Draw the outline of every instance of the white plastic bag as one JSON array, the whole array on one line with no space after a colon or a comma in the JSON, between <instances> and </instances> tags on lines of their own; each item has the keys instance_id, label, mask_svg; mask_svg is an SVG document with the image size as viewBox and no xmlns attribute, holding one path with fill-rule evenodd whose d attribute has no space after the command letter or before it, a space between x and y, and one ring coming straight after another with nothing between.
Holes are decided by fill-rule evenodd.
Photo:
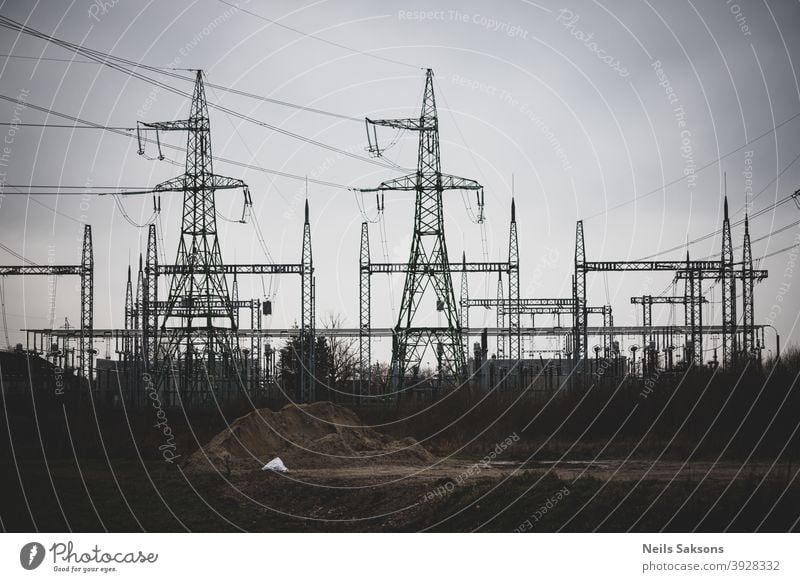
<instances>
[{"instance_id":1,"label":"white plastic bag","mask_svg":"<svg viewBox=\"0 0 800 582\"><path fill-rule=\"evenodd\" d=\"M270 470L283 473L289 471L285 465L282 460L278 456L267 463L261 470Z\"/></svg>"}]
</instances>

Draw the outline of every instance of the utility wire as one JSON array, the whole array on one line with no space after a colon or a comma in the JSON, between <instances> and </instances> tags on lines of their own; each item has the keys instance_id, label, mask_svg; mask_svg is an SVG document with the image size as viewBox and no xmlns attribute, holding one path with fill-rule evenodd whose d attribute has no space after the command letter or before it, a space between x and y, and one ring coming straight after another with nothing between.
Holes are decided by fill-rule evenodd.
<instances>
[{"instance_id":1,"label":"utility wire","mask_svg":"<svg viewBox=\"0 0 800 582\"><path fill-rule=\"evenodd\" d=\"M635 260L643 261L652 259L677 250L681 250L695 244L717 236L722 233L722 229L718 229L699 237L681 244ZM793 195L789 195L775 203L750 215L749 218L754 219L760 216L776 209L780 206L793 199ZM733 227L738 226L744 223L744 219L741 219L730 224Z\"/></svg>"},{"instance_id":2,"label":"utility wire","mask_svg":"<svg viewBox=\"0 0 800 582\"><path fill-rule=\"evenodd\" d=\"M242 12L266 22L293 32L304 37L310 38L341 49L360 55L386 62L416 69L423 69L424 67L385 57L372 53L347 46L294 28L282 23L223 0L217 0L223 4L235 8Z\"/></svg>"},{"instance_id":3,"label":"utility wire","mask_svg":"<svg viewBox=\"0 0 800 582\"><path fill-rule=\"evenodd\" d=\"M67 114L26 102L26 107L32 109L40 111L46 114L55 116L99 129L103 129L115 134L130 138L136 137L127 132L92 122ZM306 177L291 173L246 163L214 155L215 162L221 162L246 169L290 179L305 181ZM347 189L348 187L344 185L328 181L309 178L309 182L319 185L339 189ZM170 149L186 154L185 148L167 143L162 143L161 148ZM0 94L0 99L12 102L17 102L17 100L8 96ZM143 137L141 142L145 143L156 144L156 140Z\"/></svg>"},{"instance_id":4,"label":"utility wire","mask_svg":"<svg viewBox=\"0 0 800 582\"><path fill-rule=\"evenodd\" d=\"M7 58L12 58L33 60L40 61L49 61L70 63L89 64L98 64L94 61L88 61L59 58L45 57L33 56L10 54L0 54L0 57Z\"/></svg>"},{"instance_id":5,"label":"utility wire","mask_svg":"<svg viewBox=\"0 0 800 582\"><path fill-rule=\"evenodd\" d=\"M40 123L42 124L32 123L0 122L0 126L28 127L51 128L85 129L129 131L131 132L136 131L136 128L123 127L103 126L99 125L95 126L77 125Z\"/></svg>"},{"instance_id":6,"label":"utility wire","mask_svg":"<svg viewBox=\"0 0 800 582\"><path fill-rule=\"evenodd\" d=\"M163 71L153 67L149 67L66 41L57 38L0 15L0 26L44 40L91 59L112 69L189 99L193 99L193 94L147 76L136 71L135 68L143 68L157 71L163 75ZM396 164L388 164L379 160L359 155L354 153L296 133L268 123L215 103L208 103L209 106L254 124L278 133L353 159L390 169L402 169Z\"/></svg>"},{"instance_id":7,"label":"utility wire","mask_svg":"<svg viewBox=\"0 0 800 582\"><path fill-rule=\"evenodd\" d=\"M740 146L728 152L695 170L695 174L710 167L715 165L724 159L742 150L763 138L771 134L781 127L800 117L800 111L770 129ZM669 187L679 183L685 180L688 177L684 175L654 189L620 203L588 216L583 219L587 221L601 216L662 191Z\"/></svg>"}]
</instances>

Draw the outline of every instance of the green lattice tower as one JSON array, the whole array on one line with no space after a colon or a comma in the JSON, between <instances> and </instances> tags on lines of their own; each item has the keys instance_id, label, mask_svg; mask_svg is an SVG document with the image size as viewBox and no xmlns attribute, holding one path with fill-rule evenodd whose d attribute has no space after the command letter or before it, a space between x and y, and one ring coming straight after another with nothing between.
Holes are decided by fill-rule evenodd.
<instances>
[{"instance_id":1,"label":"green lattice tower","mask_svg":"<svg viewBox=\"0 0 800 582\"><path fill-rule=\"evenodd\" d=\"M733 249L727 199L725 196L724 203L724 216L721 260L722 264L720 276L722 280L723 357L723 366L732 366L736 364L738 352L737 345L736 280L737 274L735 270L733 259Z\"/></svg>"},{"instance_id":2,"label":"green lattice tower","mask_svg":"<svg viewBox=\"0 0 800 582\"><path fill-rule=\"evenodd\" d=\"M216 222L215 191L222 189L243 189L247 200L247 185L240 180L216 175L213 171L210 124L202 71L197 71L189 118L185 120L141 124L146 128L158 131L187 131L185 173L154 187L155 192L178 191L183 193L183 208L180 237L175 262L175 273L171 278L160 332L157 370L159 387L170 384L177 388L181 402L187 404L206 399L219 381L238 382L236 322L227 282L223 272L223 263Z\"/></svg>"},{"instance_id":3,"label":"green lattice tower","mask_svg":"<svg viewBox=\"0 0 800 582\"><path fill-rule=\"evenodd\" d=\"M433 354L439 364L438 377L448 384L461 379L466 371L458 306L455 298L445 237L442 192L448 189L480 190L481 186L476 181L441 173L438 119L434 92L433 71L428 68L419 118L376 120L367 119L368 124L418 132L419 138L417 169L414 173L384 182L376 188L363 189L360 191L411 191L416 192L414 226L402 300L393 336L392 357L392 386L398 391L403 385L408 372L418 370L429 348L433 348ZM442 324L435 326L422 326L417 323L419 307L427 310L433 307L440 313Z\"/></svg>"}]
</instances>

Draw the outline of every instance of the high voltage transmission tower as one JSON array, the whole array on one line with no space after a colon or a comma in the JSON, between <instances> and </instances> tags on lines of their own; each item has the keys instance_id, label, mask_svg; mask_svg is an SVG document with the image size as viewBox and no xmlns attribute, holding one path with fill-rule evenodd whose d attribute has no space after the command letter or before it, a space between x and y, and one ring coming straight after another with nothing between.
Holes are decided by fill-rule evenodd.
<instances>
[{"instance_id":1,"label":"high voltage transmission tower","mask_svg":"<svg viewBox=\"0 0 800 582\"><path fill-rule=\"evenodd\" d=\"M359 189L363 192L388 191L416 191L414 225L403 295L393 338L391 371L393 388L400 389L408 372L417 375L429 346L433 348L436 355L439 378L453 381L462 378L466 370L462 333L452 280L444 229L442 194L445 190L483 190L477 181L441 173L439 130L433 82L433 70L427 69L421 113L418 118L367 120L368 138L372 125L372 135L376 137L375 126L381 126L419 132L419 143L417 169L414 173L384 182L375 188ZM422 316L431 314L433 307L443 320L443 326L422 325L418 323ZM377 140L370 138L370 152L381 155ZM425 311L421 314L417 313L421 306Z\"/></svg>"},{"instance_id":2,"label":"high voltage transmission tower","mask_svg":"<svg viewBox=\"0 0 800 582\"><path fill-rule=\"evenodd\" d=\"M154 191L183 191L183 210L180 240L161 325L157 362L153 362L159 386L176 388L181 400L195 400L208 389L215 390L218 381L237 385L239 381L237 323L226 278L222 271L223 261L217 232L215 192L222 189L243 189L246 204L250 203L248 187L243 181L213 174L210 125L202 71L197 71L189 119L141 124L147 129L162 131L187 131L186 173L155 186ZM141 319L145 323L153 323L149 312Z\"/></svg>"}]
</instances>

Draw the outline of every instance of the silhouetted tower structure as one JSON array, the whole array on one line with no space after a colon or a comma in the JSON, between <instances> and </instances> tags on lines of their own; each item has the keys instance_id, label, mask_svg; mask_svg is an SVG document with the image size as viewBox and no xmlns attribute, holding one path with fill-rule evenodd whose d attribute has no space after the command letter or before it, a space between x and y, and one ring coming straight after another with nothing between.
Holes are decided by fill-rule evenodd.
<instances>
[{"instance_id":1,"label":"silhouetted tower structure","mask_svg":"<svg viewBox=\"0 0 800 582\"><path fill-rule=\"evenodd\" d=\"M362 222L361 227L359 258L359 349L360 371L360 394L370 393L371 365L371 339L370 335L371 325L371 303L370 260L370 254L368 222Z\"/></svg>"},{"instance_id":2,"label":"silhouetted tower structure","mask_svg":"<svg viewBox=\"0 0 800 582\"><path fill-rule=\"evenodd\" d=\"M142 256L140 252L139 257L135 295L134 308L134 329L139 330L143 330L143 312L145 300L144 297L144 278ZM143 342L143 335L137 334L134 340L134 349L137 359L142 358L144 349Z\"/></svg>"},{"instance_id":3,"label":"silhouetted tower structure","mask_svg":"<svg viewBox=\"0 0 800 582\"><path fill-rule=\"evenodd\" d=\"M583 223L581 219L576 222L576 239L574 257L574 266L573 295L574 300L573 311L572 355L575 365L585 356L588 342L586 305L586 272L585 267L586 259Z\"/></svg>"},{"instance_id":4,"label":"silhouetted tower structure","mask_svg":"<svg viewBox=\"0 0 800 582\"><path fill-rule=\"evenodd\" d=\"M469 309L468 305L469 293L468 276L466 264L466 254L462 250L462 269L460 295L460 323L462 331L463 343L463 347L466 361L470 356L469 336L467 331L469 328Z\"/></svg>"},{"instance_id":5,"label":"silhouetted tower structure","mask_svg":"<svg viewBox=\"0 0 800 582\"><path fill-rule=\"evenodd\" d=\"M127 273L125 304L125 311L124 330L129 331L135 329L134 316L133 296L131 274L131 268L129 263ZM132 336L126 333L123 338L123 356L126 362L132 357Z\"/></svg>"},{"instance_id":6,"label":"silhouetted tower structure","mask_svg":"<svg viewBox=\"0 0 800 582\"><path fill-rule=\"evenodd\" d=\"M158 295L158 258L156 224L150 224L148 228L148 239L145 263L145 287L143 313L143 351L145 358L145 366L148 371L153 371L156 361L158 350L158 312L156 303Z\"/></svg>"},{"instance_id":7,"label":"silhouetted tower structure","mask_svg":"<svg viewBox=\"0 0 800 582\"><path fill-rule=\"evenodd\" d=\"M703 273L691 268L690 256L687 249L686 258L686 265L687 273L685 281L685 325L688 331L687 338L685 342L685 355L684 359L687 365L703 366L703 335L702 302L703 298L702 289Z\"/></svg>"},{"instance_id":8,"label":"silhouetted tower structure","mask_svg":"<svg viewBox=\"0 0 800 582\"><path fill-rule=\"evenodd\" d=\"M428 348L433 347L441 364L437 376L449 383L462 377L466 370L461 328L454 293L445 236L442 197L442 191L456 189L481 190L481 186L475 181L441 173L438 119L434 93L433 70L427 69L421 113L418 118L374 120L366 119L371 152L381 155L376 138L374 146L370 134L370 125L419 132L418 160L416 172L381 183L377 188L363 189L361 191L416 191L414 226L403 294L397 324L394 329L391 373L395 390L400 388L408 371L418 370ZM444 325L424 326L418 324L418 311L426 296L430 296L429 289L433 292L435 302L425 303L425 307L432 306L441 314Z\"/></svg>"},{"instance_id":9,"label":"silhouetted tower structure","mask_svg":"<svg viewBox=\"0 0 800 582\"><path fill-rule=\"evenodd\" d=\"M93 341L93 296L94 292L93 279L94 266L92 236L91 225L86 224L84 228L81 262L81 270L80 274L81 284L81 315L80 338L80 352L79 359L81 374L91 383L93 379L94 356Z\"/></svg>"},{"instance_id":10,"label":"silhouetted tower structure","mask_svg":"<svg viewBox=\"0 0 800 582\"><path fill-rule=\"evenodd\" d=\"M756 356L755 326L754 315L754 282L753 263L751 245L751 240L749 230L749 219L746 212L744 222L744 234L742 260L742 293L743 315L742 320L743 330L742 337L742 352L745 358L752 358Z\"/></svg>"},{"instance_id":11,"label":"silhouetted tower structure","mask_svg":"<svg viewBox=\"0 0 800 582\"><path fill-rule=\"evenodd\" d=\"M314 307L315 303L314 296L313 255L312 255L308 200L306 198L304 212L304 220L302 250L301 271L302 314L301 319L301 352L300 356L301 364L301 388L300 401L305 402L310 402L314 400L316 395L315 360L315 341L314 324L315 318Z\"/></svg>"},{"instance_id":12,"label":"silhouetted tower structure","mask_svg":"<svg viewBox=\"0 0 800 582\"><path fill-rule=\"evenodd\" d=\"M515 208L515 201L512 196L511 207L511 218L509 236L509 302L510 310L508 315L509 329L509 359L513 360L517 360L521 358L520 347L521 343L520 322L520 312L519 255L517 226Z\"/></svg>"},{"instance_id":13,"label":"silhouetted tower structure","mask_svg":"<svg viewBox=\"0 0 800 582\"><path fill-rule=\"evenodd\" d=\"M497 340L497 351L496 355L498 359L505 359L505 336L502 332L505 326L505 311L499 307L505 299L502 278L502 273L498 273L497 290L497 298L498 306L496 314L496 325L498 329Z\"/></svg>"},{"instance_id":14,"label":"silhouetted tower structure","mask_svg":"<svg viewBox=\"0 0 800 582\"><path fill-rule=\"evenodd\" d=\"M181 402L205 399L206 391L215 389L217 380L227 376L238 376L233 356L237 344L236 325L227 282L222 270L223 262L217 231L215 203L215 191L222 189L243 189L246 202L250 196L244 181L213 174L210 124L202 71L197 71L189 118L185 120L141 124L146 128L161 131L187 131L185 174L157 185L153 191L183 191L183 212L174 273L171 279L161 326L158 360L158 386L164 386L168 378L175 378ZM157 317L156 305L150 305Z\"/></svg>"},{"instance_id":15,"label":"silhouetted tower structure","mask_svg":"<svg viewBox=\"0 0 800 582\"><path fill-rule=\"evenodd\" d=\"M736 276L733 258L733 248L727 198L724 197L724 215L722 241L721 265L722 293L723 345L723 366L728 367L736 364L738 352L737 341L737 320L736 307L737 303L736 292Z\"/></svg>"}]
</instances>

